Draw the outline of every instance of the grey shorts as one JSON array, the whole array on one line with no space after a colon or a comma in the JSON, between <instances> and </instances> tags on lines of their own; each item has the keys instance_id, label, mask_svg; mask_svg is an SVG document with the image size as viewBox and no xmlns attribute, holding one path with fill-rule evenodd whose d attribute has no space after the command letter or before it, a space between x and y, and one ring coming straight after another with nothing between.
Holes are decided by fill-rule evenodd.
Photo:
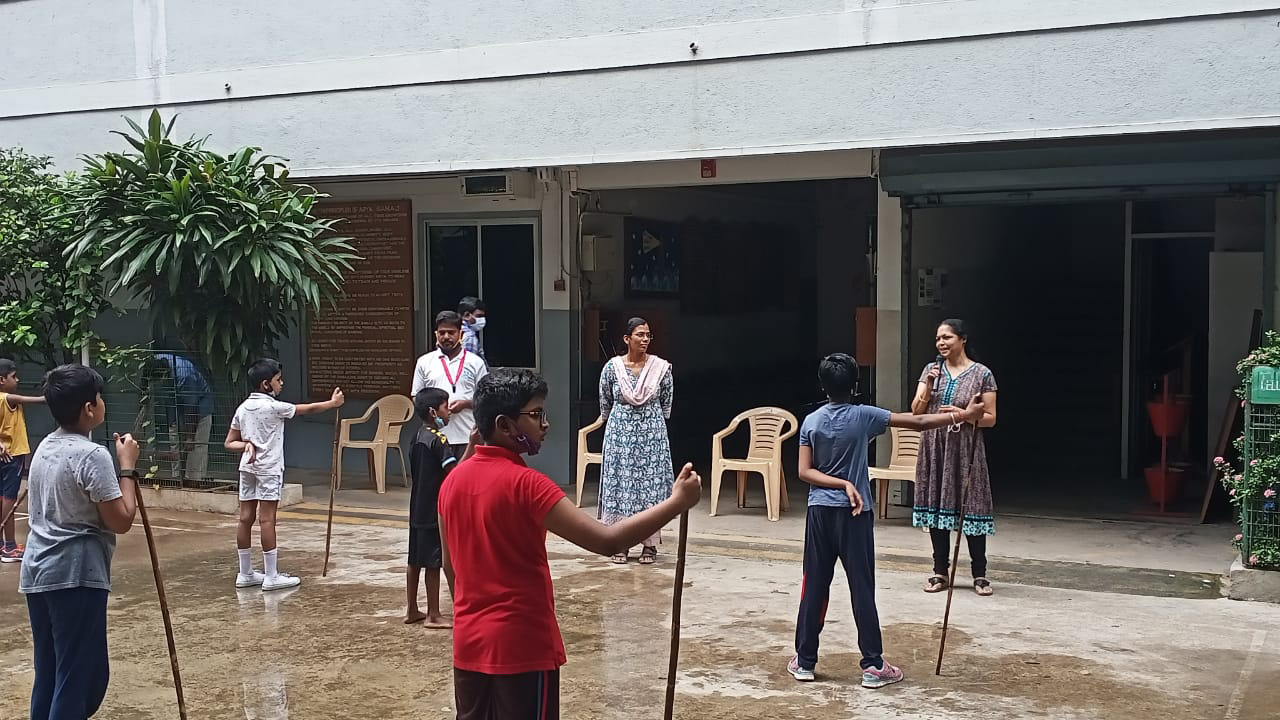
<instances>
[{"instance_id":1,"label":"grey shorts","mask_svg":"<svg viewBox=\"0 0 1280 720\"><path fill-rule=\"evenodd\" d=\"M283 482L283 476L259 476L251 473L240 471L239 497L240 501L280 501L282 492Z\"/></svg>"}]
</instances>

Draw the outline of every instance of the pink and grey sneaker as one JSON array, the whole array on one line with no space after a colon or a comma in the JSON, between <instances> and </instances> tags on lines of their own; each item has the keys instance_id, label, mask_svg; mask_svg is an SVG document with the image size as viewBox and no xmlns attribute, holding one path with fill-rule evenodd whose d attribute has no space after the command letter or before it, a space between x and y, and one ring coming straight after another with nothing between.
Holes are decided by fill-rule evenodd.
<instances>
[{"instance_id":1,"label":"pink and grey sneaker","mask_svg":"<svg viewBox=\"0 0 1280 720\"><path fill-rule=\"evenodd\" d=\"M811 682L815 680L815 676L814 669L801 667L797 656L793 656L789 661L787 665L787 670L797 681L806 682Z\"/></svg>"},{"instance_id":2,"label":"pink and grey sneaker","mask_svg":"<svg viewBox=\"0 0 1280 720\"><path fill-rule=\"evenodd\" d=\"M20 563L24 555L24 549L19 545L14 547L7 547L0 550L0 563Z\"/></svg>"},{"instance_id":3,"label":"pink and grey sneaker","mask_svg":"<svg viewBox=\"0 0 1280 720\"><path fill-rule=\"evenodd\" d=\"M873 667L864 669L861 683L862 687L874 689L882 687L902 681L904 677L902 670L882 659L882 667L878 669Z\"/></svg>"}]
</instances>

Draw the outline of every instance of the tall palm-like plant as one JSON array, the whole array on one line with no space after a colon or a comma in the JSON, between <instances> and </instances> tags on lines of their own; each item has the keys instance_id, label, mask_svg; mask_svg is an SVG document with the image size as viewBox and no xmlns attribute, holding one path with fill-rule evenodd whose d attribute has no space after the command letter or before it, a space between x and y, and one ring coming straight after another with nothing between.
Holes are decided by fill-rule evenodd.
<instances>
[{"instance_id":1,"label":"tall palm-like plant","mask_svg":"<svg viewBox=\"0 0 1280 720\"><path fill-rule=\"evenodd\" d=\"M334 301L341 293L344 273L359 259L348 239L332 232L333 219L319 219L311 213L317 199L325 196L308 186L290 182L284 161L251 146L225 156L207 149L203 137L179 142L170 138L175 118L164 124L158 111L151 112L147 129L128 119L132 133L119 132L133 151L84 156L85 167L66 192L74 231L66 253L72 258L102 253L104 270L113 278L111 292L125 291L146 303L159 321L168 325L190 349L205 353L215 373L234 379L254 357L273 348L303 312Z\"/></svg>"}]
</instances>

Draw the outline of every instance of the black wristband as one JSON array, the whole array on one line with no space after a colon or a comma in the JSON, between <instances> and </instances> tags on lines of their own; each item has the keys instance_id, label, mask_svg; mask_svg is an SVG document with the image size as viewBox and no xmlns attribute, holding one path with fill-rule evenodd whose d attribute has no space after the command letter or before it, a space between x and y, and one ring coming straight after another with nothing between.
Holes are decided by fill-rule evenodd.
<instances>
[{"instance_id":1,"label":"black wristband","mask_svg":"<svg viewBox=\"0 0 1280 720\"><path fill-rule=\"evenodd\" d=\"M119 473L119 477L127 477L136 480L139 478L139 474L136 469L122 469Z\"/></svg>"}]
</instances>

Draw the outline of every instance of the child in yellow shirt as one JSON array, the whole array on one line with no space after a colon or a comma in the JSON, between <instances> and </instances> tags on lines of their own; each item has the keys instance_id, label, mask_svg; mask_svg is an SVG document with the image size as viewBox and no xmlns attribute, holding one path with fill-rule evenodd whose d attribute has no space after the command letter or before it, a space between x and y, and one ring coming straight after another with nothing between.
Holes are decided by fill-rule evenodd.
<instances>
[{"instance_id":1,"label":"child in yellow shirt","mask_svg":"<svg viewBox=\"0 0 1280 720\"><path fill-rule=\"evenodd\" d=\"M44 398L24 396L13 394L18 388L18 368L14 361L0 358L0 517L9 517L2 527L2 543L0 547L0 563L20 563L25 549L16 542L15 522L10 513L17 500L23 471L30 452L23 408L25 404L45 402Z\"/></svg>"}]
</instances>

